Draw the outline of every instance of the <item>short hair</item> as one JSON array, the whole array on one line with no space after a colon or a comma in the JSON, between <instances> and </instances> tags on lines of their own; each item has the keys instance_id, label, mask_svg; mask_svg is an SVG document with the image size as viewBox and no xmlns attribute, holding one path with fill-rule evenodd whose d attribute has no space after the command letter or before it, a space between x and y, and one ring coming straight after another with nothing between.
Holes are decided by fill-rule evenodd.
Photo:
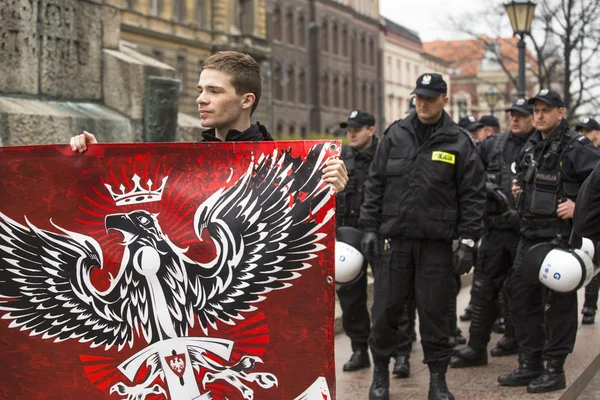
<instances>
[{"instance_id":1,"label":"short hair","mask_svg":"<svg viewBox=\"0 0 600 400\"><path fill-rule=\"evenodd\" d=\"M205 60L202 66L202 70L207 69L213 69L225 72L232 76L232 84L238 95L246 93L251 93L255 95L255 102L252 107L251 114L253 113L258 105L262 91L262 84L260 68L258 64L250 55L234 51L222 51L216 53Z\"/></svg>"}]
</instances>

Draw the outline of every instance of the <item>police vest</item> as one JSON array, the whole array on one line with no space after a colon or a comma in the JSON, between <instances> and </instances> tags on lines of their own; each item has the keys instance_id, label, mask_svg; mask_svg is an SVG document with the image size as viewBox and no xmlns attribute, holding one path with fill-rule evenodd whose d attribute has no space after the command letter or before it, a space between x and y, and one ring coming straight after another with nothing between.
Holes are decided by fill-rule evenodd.
<instances>
[{"instance_id":1,"label":"police vest","mask_svg":"<svg viewBox=\"0 0 600 400\"><path fill-rule=\"evenodd\" d=\"M360 211L364 198L364 185L368 175L368 170L372 160L365 157L355 158L355 152L350 146L346 145L343 149L341 157L346 167L348 175L348 181L344 190L337 194L337 226L347 226L358 227L358 220L360 215Z\"/></svg>"},{"instance_id":2,"label":"police vest","mask_svg":"<svg viewBox=\"0 0 600 400\"><path fill-rule=\"evenodd\" d=\"M535 220L545 219L563 223L556 213L558 201L568 196L575 197L579 189L579 184L561 173L561 160L565 152L569 148L568 144L580 135L567 128L559 137L552 139L550 143L546 145L547 149L535 159L534 148L536 143L530 139L525 147L524 160L531 160L534 165L522 166L525 170L523 193L519 197L519 213L523 218Z\"/></svg>"},{"instance_id":3,"label":"police vest","mask_svg":"<svg viewBox=\"0 0 600 400\"><path fill-rule=\"evenodd\" d=\"M511 193L512 187L512 173L510 164L506 164L504 158L504 152L511 134L509 133L501 133L503 134L498 134L493 147L488 156L488 165L486 172L488 181L499 187L506 196L513 209L515 205L514 198ZM506 210L503 206L496 201L492 201L488 200L486 204L486 211L488 214L499 214Z\"/></svg>"}]
</instances>

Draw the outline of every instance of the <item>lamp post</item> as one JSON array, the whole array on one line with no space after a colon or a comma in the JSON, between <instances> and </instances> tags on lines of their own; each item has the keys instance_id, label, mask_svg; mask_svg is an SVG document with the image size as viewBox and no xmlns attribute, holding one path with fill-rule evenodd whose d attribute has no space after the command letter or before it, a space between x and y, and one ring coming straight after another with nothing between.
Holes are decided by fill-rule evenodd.
<instances>
[{"instance_id":1,"label":"lamp post","mask_svg":"<svg viewBox=\"0 0 600 400\"><path fill-rule=\"evenodd\" d=\"M490 107L490 112L493 117L494 114L494 109L498 101L499 95L498 91L492 86L485 94L485 97L489 107Z\"/></svg>"},{"instance_id":2,"label":"lamp post","mask_svg":"<svg viewBox=\"0 0 600 400\"><path fill-rule=\"evenodd\" d=\"M532 0L512 0L504 5L509 17L514 34L519 37L518 47L519 61L518 94L518 98L525 98L525 44L524 37L531 33L531 26L534 14L534 11L537 4Z\"/></svg>"}]
</instances>

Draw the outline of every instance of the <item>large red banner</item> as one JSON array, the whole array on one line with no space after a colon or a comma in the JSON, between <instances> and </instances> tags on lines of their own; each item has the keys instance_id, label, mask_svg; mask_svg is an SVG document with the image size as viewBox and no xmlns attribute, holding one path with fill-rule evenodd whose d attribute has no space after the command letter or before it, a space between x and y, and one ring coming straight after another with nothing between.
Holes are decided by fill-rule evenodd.
<instances>
[{"instance_id":1,"label":"large red banner","mask_svg":"<svg viewBox=\"0 0 600 400\"><path fill-rule=\"evenodd\" d=\"M301 141L293 142L167 144L94 144L83 154L73 153L69 146L0 147L0 399L124 399L128 400L257 399L335 399L334 337L334 191L321 177L326 160L339 155L339 143Z\"/></svg>"}]
</instances>

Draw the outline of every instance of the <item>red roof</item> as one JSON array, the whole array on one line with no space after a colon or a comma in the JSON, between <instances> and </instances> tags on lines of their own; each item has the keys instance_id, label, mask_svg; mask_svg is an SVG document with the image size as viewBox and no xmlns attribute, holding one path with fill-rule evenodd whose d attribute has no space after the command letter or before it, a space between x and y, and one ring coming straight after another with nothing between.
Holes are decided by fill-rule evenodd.
<instances>
[{"instance_id":1,"label":"red roof","mask_svg":"<svg viewBox=\"0 0 600 400\"><path fill-rule=\"evenodd\" d=\"M423 43L425 51L450 63L451 73L450 75L454 77L461 77L476 76L478 72L485 54L486 44L498 43L500 47L500 53L504 61L506 68L510 71L518 72L518 49L517 45L518 41L517 37L509 38L501 38L493 39L483 36L477 39L468 40L446 41L441 40ZM528 63L530 63L532 68L536 68L535 58L528 51L526 57Z\"/></svg>"}]
</instances>

